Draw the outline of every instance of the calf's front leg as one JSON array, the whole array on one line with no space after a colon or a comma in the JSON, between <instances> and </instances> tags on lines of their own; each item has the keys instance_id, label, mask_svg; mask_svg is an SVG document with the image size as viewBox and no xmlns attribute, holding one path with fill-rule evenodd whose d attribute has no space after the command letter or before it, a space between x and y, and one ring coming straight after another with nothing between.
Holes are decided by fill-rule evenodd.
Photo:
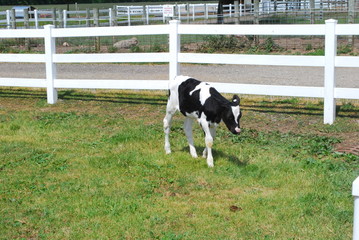
<instances>
[{"instance_id":1,"label":"calf's front leg","mask_svg":"<svg viewBox=\"0 0 359 240\"><path fill-rule=\"evenodd\" d=\"M216 136L216 125L211 125L209 126L209 130L210 132L212 137L212 141L214 141ZM208 147L204 148L203 154L203 158L207 158L207 148Z\"/></svg>"}]
</instances>

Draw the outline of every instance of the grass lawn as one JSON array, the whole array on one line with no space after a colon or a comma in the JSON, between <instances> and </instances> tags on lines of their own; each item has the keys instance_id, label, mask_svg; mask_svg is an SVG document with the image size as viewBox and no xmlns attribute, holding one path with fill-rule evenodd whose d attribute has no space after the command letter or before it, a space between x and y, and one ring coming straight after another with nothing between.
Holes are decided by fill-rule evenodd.
<instances>
[{"instance_id":1,"label":"grass lawn","mask_svg":"<svg viewBox=\"0 0 359 240\"><path fill-rule=\"evenodd\" d=\"M334 148L337 144L359 143L359 104L344 101L338 104L338 119L332 126L322 124L322 103L318 100L291 99L242 96L243 112L242 125L243 133L239 136L232 136L221 123L214 146L215 168L209 169L204 158L194 159L190 156L182 126L182 118L179 114L175 117L171 137L173 154L164 155L162 123L165 111L166 93L161 91L82 91L64 90L59 92L60 100L56 105L47 105L45 91L34 89L0 88L0 239L309 239L351 239L354 203L351 194L351 183L359 174L359 156L335 153ZM199 152L203 150L204 140L201 130L197 125L195 131L195 142Z\"/></svg>"}]
</instances>

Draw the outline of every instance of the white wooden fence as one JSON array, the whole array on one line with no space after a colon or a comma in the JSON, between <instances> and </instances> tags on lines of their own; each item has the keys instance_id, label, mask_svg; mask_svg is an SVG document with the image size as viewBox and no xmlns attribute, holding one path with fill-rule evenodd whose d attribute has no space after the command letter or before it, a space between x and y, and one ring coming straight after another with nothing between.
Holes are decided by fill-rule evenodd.
<instances>
[{"instance_id":1,"label":"white wooden fence","mask_svg":"<svg viewBox=\"0 0 359 240\"><path fill-rule=\"evenodd\" d=\"M145 19L145 23L148 24L152 21L166 21L166 17L163 13L163 9L164 5L157 5L135 6L122 6L118 5L120 6L116 6L116 14L119 19L128 23L129 26L134 22L144 21L141 19ZM173 16L179 20L188 20L195 21L199 19L203 19L208 20L212 18L217 18L217 11L218 3L206 3L204 4L180 4L172 5L173 9ZM228 10L224 11L224 17L232 17L234 8L234 4L226 5L228 8ZM245 9L242 3L242 14L246 10L249 12L253 10L251 6Z\"/></svg>"},{"instance_id":2,"label":"white wooden fence","mask_svg":"<svg viewBox=\"0 0 359 240\"><path fill-rule=\"evenodd\" d=\"M24 11L23 16L30 16L28 17L16 18L14 11L8 10L0 12L0 27L9 29L22 28L42 28L42 26L47 24L51 22L61 28L72 27L77 27L106 26L110 26L117 25L117 19L115 11L111 8L107 9L96 9L80 11L76 11L58 10L54 9L50 10L39 10L29 11L26 9L22 10Z\"/></svg>"},{"instance_id":3,"label":"white wooden fence","mask_svg":"<svg viewBox=\"0 0 359 240\"><path fill-rule=\"evenodd\" d=\"M32 11L24 10L21 16L29 15L33 17L25 18L16 18L15 13L10 10L0 12L0 27L9 28L28 28L38 28L47 23L52 22L60 27L76 27L105 26L121 25L148 24L159 21L166 22L166 17L163 13L163 5L148 5L138 6L119 5L106 9L93 9L70 11L58 9L59 10L51 9L40 9ZM334 1L315 0L312 7L309 0L295 1L279 1L261 0L258 7L258 16L263 14L282 13L294 13L297 15L303 15L308 16L313 13L326 11L345 12L348 10L348 4L346 0L340 1ZM173 5L175 18L184 21L208 20L217 18L218 3L198 3L196 4L177 4ZM239 4L237 9L234 3L222 6L224 7L222 18L228 18L239 17L247 15L256 15L255 11L254 4Z\"/></svg>"},{"instance_id":4,"label":"white wooden fence","mask_svg":"<svg viewBox=\"0 0 359 240\"><path fill-rule=\"evenodd\" d=\"M20 78L0 78L0 86L33 87L47 88L47 103L54 104L57 100L57 88L79 88L126 89L167 89L168 79L130 80L100 80L58 79L56 75L56 64L61 63L128 62L169 62L169 80L180 74L180 63L231 64L315 67L324 67L323 87L303 86L285 86L230 83L212 83L220 92L231 93L320 98L324 98L324 123L331 124L335 121L336 98L349 99L359 99L359 88L337 88L335 82L335 67L359 67L359 57L347 56L336 56L337 35L359 35L359 24L348 24L338 25L336 20L327 20L326 24L318 25L194 25L180 24L178 20L171 20L169 25L134 26L70 29L57 29L48 24L44 29L1 30L0 38L45 38L45 54L0 54L0 62L37 62L46 64L46 79ZM180 53L180 36L185 34L227 35L325 35L325 56L264 55L226 54ZM154 35L169 35L169 52L159 53L119 53L97 54L56 54L55 38L63 37L106 36L135 35Z\"/></svg>"},{"instance_id":5,"label":"white wooden fence","mask_svg":"<svg viewBox=\"0 0 359 240\"><path fill-rule=\"evenodd\" d=\"M0 12L0 26L6 26L7 30L13 28L16 23L31 23L35 28L39 28L43 22L55 22L61 27L87 27L95 25L96 21L100 22L102 26L111 26L119 24L130 26L137 23L148 24L151 22L166 22L166 17L163 13L163 5L125 6L118 5L113 8L105 9L94 9L70 11L64 10L35 10L33 11L23 10L22 16L29 15L34 17L32 18L16 18L15 13L10 10ZM203 4L182 4L172 5L177 8L174 14L179 20L189 20L194 21L200 19L206 19L206 20L217 17L217 8L218 4L208 3ZM233 17L234 4L224 6L229 9L224 11L224 17ZM252 6L245 7L242 3L240 6L241 15L254 11ZM97 10L99 13L95 14Z\"/></svg>"}]
</instances>

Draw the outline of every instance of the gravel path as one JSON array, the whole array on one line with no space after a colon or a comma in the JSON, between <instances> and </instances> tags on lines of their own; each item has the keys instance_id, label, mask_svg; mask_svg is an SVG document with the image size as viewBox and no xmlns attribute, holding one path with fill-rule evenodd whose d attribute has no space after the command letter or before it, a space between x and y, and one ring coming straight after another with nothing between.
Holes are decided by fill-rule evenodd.
<instances>
[{"instance_id":1,"label":"gravel path","mask_svg":"<svg viewBox=\"0 0 359 240\"><path fill-rule=\"evenodd\" d=\"M323 86L324 74L324 69L319 67L289 67L267 66L239 65L211 65L189 64L181 64L181 74L192 76L201 80L209 82L232 82L257 84L280 85L317 86ZM158 64L154 65L148 64L58 64L57 71L59 79L124 79L141 80L139 79L163 80L168 79L168 64ZM45 64L19 63L0 63L0 77L19 78L45 78ZM359 68L337 68L336 74L337 76L337 86L342 87L359 88Z\"/></svg>"}]
</instances>

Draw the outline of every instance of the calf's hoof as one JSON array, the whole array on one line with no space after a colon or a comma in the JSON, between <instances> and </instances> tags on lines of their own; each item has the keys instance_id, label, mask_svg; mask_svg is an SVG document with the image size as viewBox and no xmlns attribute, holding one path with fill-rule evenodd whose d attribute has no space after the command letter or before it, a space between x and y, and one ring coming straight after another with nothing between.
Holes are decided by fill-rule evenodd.
<instances>
[{"instance_id":1,"label":"calf's hoof","mask_svg":"<svg viewBox=\"0 0 359 240\"><path fill-rule=\"evenodd\" d=\"M207 159L207 163L208 167L213 168L214 166L213 159Z\"/></svg>"},{"instance_id":2,"label":"calf's hoof","mask_svg":"<svg viewBox=\"0 0 359 240\"><path fill-rule=\"evenodd\" d=\"M198 158L198 156L196 152L192 152L190 153L193 158Z\"/></svg>"}]
</instances>

